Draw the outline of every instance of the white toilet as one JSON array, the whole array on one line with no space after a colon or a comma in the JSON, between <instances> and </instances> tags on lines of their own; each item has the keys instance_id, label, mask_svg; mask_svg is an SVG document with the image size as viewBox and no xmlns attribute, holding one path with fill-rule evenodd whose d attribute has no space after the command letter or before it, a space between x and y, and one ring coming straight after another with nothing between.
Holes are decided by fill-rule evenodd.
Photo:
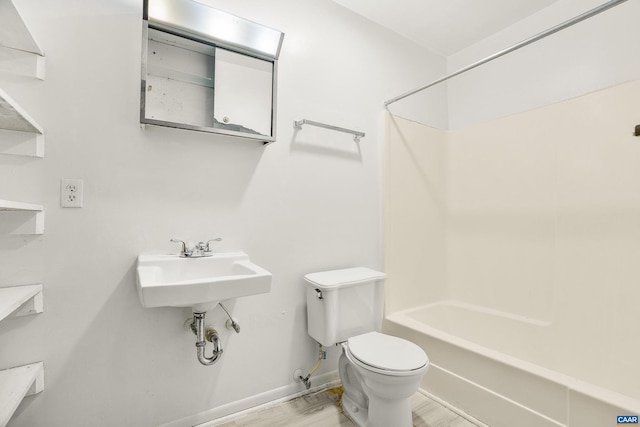
<instances>
[{"instance_id":1,"label":"white toilet","mask_svg":"<svg viewBox=\"0 0 640 427\"><path fill-rule=\"evenodd\" d=\"M342 405L344 411L358 426L377 427L412 427L410 398L419 388L420 382L429 365L428 357L420 347L410 341L380 333L383 314L383 282L386 277L384 273L361 267L306 274L308 334L324 346L341 345L343 350L339 362L339 372L344 390Z\"/></svg>"}]
</instances>

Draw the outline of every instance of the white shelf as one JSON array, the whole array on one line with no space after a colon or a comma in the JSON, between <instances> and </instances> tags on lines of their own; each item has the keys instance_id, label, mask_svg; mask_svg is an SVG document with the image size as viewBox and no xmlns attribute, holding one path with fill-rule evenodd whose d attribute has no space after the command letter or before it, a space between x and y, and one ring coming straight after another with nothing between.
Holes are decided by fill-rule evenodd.
<instances>
[{"instance_id":1,"label":"white shelf","mask_svg":"<svg viewBox=\"0 0 640 427\"><path fill-rule=\"evenodd\" d=\"M24 397L41 392L44 388L44 367L42 361L31 364L8 369L0 370L0 427L5 427ZM17 286L4 288L0 288L0 321L10 316L21 316L43 312L43 284Z\"/></svg>"},{"instance_id":2,"label":"white shelf","mask_svg":"<svg viewBox=\"0 0 640 427\"><path fill-rule=\"evenodd\" d=\"M45 57L27 52L10 48L5 46L0 45L0 72L15 75L24 76L41 80L45 80L46 68L46 62Z\"/></svg>"},{"instance_id":3,"label":"white shelf","mask_svg":"<svg viewBox=\"0 0 640 427\"><path fill-rule=\"evenodd\" d=\"M5 200L0 200L0 235L4 235L9 234L13 235L34 234L44 234L44 209L42 205L27 203Z\"/></svg>"},{"instance_id":4,"label":"white shelf","mask_svg":"<svg viewBox=\"0 0 640 427\"><path fill-rule=\"evenodd\" d=\"M181 82L193 84L209 88L213 88L214 86L213 76L201 76L169 68L154 64L147 64L147 76L165 78L172 80L176 80Z\"/></svg>"},{"instance_id":5,"label":"white shelf","mask_svg":"<svg viewBox=\"0 0 640 427\"><path fill-rule=\"evenodd\" d=\"M21 156L43 158L44 156L44 135L0 129L0 154L4 155Z\"/></svg>"},{"instance_id":6,"label":"white shelf","mask_svg":"<svg viewBox=\"0 0 640 427\"><path fill-rule=\"evenodd\" d=\"M0 129L4 129L25 132L29 132L39 134L43 134L42 127L33 119L7 94L2 90L0 88ZM1 5L3 0L0 0Z\"/></svg>"},{"instance_id":7,"label":"white shelf","mask_svg":"<svg viewBox=\"0 0 640 427\"><path fill-rule=\"evenodd\" d=\"M16 317L21 316L39 313L43 311L43 284L34 284L36 285L17 286L0 288L0 321L10 316Z\"/></svg>"},{"instance_id":8,"label":"white shelf","mask_svg":"<svg viewBox=\"0 0 640 427\"><path fill-rule=\"evenodd\" d=\"M26 211L39 212L44 210L42 205L21 202L5 200L0 200L0 211Z\"/></svg>"},{"instance_id":9,"label":"white shelf","mask_svg":"<svg viewBox=\"0 0 640 427\"><path fill-rule=\"evenodd\" d=\"M44 366L43 362L38 362L27 365L3 370L0 370L0 427L5 427L11 418L25 396L29 396L40 392L44 390Z\"/></svg>"},{"instance_id":10,"label":"white shelf","mask_svg":"<svg viewBox=\"0 0 640 427\"><path fill-rule=\"evenodd\" d=\"M13 0L0 0L0 44L10 48L33 53L41 56L45 56L42 50L38 45L12 1Z\"/></svg>"}]
</instances>

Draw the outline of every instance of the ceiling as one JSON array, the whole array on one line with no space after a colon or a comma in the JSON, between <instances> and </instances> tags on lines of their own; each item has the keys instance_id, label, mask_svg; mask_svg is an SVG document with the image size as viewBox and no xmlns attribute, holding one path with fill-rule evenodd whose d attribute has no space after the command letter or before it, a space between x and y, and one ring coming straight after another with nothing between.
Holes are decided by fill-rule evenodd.
<instances>
[{"instance_id":1,"label":"ceiling","mask_svg":"<svg viewBox=\"0 0 640 427\"><path fill-rule=\"evenodd\" d=\"M453 54L481 40L550 5L559 0L333 0L337 3L435 52L445 56Z\"/></svg>"}]
</instances>

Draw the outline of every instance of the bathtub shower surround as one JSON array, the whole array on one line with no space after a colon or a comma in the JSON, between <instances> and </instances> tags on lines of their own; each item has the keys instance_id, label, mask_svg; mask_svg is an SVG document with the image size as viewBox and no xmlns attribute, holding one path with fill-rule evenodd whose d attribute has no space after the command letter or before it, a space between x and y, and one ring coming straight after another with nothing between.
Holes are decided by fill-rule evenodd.
<instances>
[{"instance_id":1,"label":"bathtub shower surround","mask_svg":"<svg viewBox=\"0 0 640 427\"><path fill-rule=\"evenodd\" d=\"M442 131L396 117L388 116L385 221L386 236L387 306L386 330L423 344L436 368L425 376L423 387L489 424L504 425L502 415L526 413L527 425L603 426L612 414L640 413L640 367L637 362L640 343L630 338L638 335L640 313L635 306L640 299L638 260L640 256L640 195L638 191L640 146L630 130L637 121L637 100L640 96L640 81L633 81L566 101L454 131ZM472 402L481 393L487 408L479 408Z\"/></svg>"}]
</instances>

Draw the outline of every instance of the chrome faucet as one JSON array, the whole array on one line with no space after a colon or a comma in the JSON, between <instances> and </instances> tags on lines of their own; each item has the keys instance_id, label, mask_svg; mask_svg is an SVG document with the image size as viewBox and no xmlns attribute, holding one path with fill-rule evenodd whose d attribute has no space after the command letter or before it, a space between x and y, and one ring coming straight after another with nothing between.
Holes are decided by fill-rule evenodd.
<instances>
[{"instance_id":1,"label":"chrome faucet","mask_svg":"<svg viewBox=\"0 0 640 427\"><path fill-rule=\"evenodd\" d=\"M211 242L217 241L221 241L222 239L218 237L218 238L208 240L207 242L198 242L193 248L189 249L187 244L185 241L177 239L170 239L171 242L178 243L182 245L180 253L180 257L187 258L195 258L213 256L213 251L211 247Z\"/></svg>"}]
</instances>

